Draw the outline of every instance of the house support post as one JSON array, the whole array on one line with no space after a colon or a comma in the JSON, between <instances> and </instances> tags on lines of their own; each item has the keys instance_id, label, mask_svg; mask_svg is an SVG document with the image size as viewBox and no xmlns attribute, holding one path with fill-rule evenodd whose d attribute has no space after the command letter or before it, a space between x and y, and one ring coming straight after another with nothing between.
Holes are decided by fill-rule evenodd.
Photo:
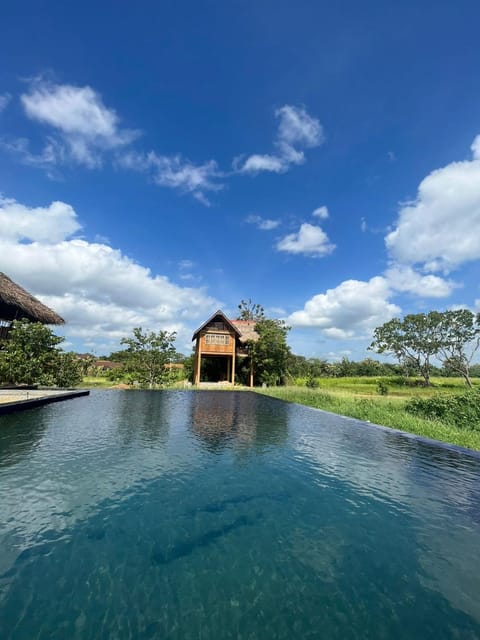
<instances>
[{"instance_id":1,"label":"house support post","mask_svg":"<svg viewBox=\"0 0 480 640\"><path fill-rule=\"evenodd\" d=\"M234 350L232 355L231 366L231 383L234 384L235 380L235 348L236 346L234 342Z\"/></svg>"},{"instance_id":2,"label":"house support post","mask_svg":"<svg viewBox=\"0 0 480 640\"><path fill-rule=\"evenodd\" d=\"M249 387L253 388L253 357L251 357L250 362L250 368L249 383Z\"/></svg>"},{"instance_id":3,"label":"house support post","mask_svg":"<svg viewBox=\"0 0 480 640\"><path fill-rule=\"evenodd\" d=\"M194 384L197 385L200 383L201 361L200 342L200 338L197 338L196 351L196 358L195 369Z\"/></svg>"}]
</instances>

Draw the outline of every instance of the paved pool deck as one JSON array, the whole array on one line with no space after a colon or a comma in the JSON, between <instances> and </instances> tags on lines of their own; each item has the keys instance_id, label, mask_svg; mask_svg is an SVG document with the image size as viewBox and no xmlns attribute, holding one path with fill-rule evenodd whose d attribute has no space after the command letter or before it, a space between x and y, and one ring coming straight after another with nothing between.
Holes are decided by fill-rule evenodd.
<instances>
[{"instance_id":1,"label":"paved pool deck","mask_svg":"<svg viewBox=\"0 0 480 640\"><path fill-rule=\"evenodd\" d=\"M89 395L90 391L85 389L71 390L64 390L56 389L52 390L36 389L0 389L0 415L38 407L49 403L61 401Z\"/></svg>"}]
</instances>

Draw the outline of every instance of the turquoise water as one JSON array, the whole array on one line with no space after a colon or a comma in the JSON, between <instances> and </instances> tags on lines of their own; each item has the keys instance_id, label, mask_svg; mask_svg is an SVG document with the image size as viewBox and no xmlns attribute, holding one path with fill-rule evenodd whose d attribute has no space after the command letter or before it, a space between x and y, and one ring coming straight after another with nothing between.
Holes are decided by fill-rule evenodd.
<instances>
[{"instance_id":1,"label":"turquoise water","mask_svg":"<svg viewBox=\"0 0 480 640\"><path fill-rule=\"evenodd\" d=\"M352 420L248 393L222 392L97 392L88 397L0 418L0 638L7 639L236 639L330 638L347 639L480 638L480 457L427 443Z\"/></svg>"}]
</instances>

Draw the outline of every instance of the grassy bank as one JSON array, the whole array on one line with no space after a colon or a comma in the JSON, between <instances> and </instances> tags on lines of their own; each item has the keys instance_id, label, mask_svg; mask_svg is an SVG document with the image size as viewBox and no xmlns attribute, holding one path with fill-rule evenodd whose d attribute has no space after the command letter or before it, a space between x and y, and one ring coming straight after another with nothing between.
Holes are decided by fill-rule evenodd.
<instances>
[{"instance_id":1,"label":"grassy bank","mask_svg":"<svg viewBox=\"0 0 480 640\"><path fill-rule=\"evenodd\" d=\"M105 376L84 376L81 386L83 388L110 388L116 384L113 382Z\"/></svg>"},{"instance_id":2,"label":"grassy bank","mask_svg":"<svg viewBox=\"0 0 480 640\"><path fill-rule=\"evenodd\" d=\"M438 379L433 389L415 388L389 389L387 396L380 396L376 391L377 379L368 380L364 378L346 379L326 379L323 385L315 389L295 386L270 388L257 390L266 395L370 422L376 424L391 427L418 435L473 449L480 450L480 432L478 424L467 429L448 421L426 419L407 413L404 406L411 397L430 397L435 393L452 394L463 392L464 386L456 379Z\"/></svg>"}]
</instances>

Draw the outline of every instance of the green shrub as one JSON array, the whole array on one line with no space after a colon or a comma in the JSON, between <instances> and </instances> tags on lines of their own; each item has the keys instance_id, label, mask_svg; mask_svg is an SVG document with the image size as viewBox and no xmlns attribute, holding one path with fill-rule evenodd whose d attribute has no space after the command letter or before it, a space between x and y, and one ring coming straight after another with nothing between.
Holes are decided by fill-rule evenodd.
<instances>
[{"instance_id":1,"label":"green shrub","mask_svg":"<svg viewBox=\"0 0 480 640\"><path fill-rule=\"evenodd\" d=\"M384 396L388 394L388 387L384 380L378 380L377 385L377 391L380 395Z\"/></svg>"},{"instance_id":2,"label":"green shrub","mask_svg":"<svg viewBox=\"0 0 480 640\"><path fill-rule=\"evenodd\" d=\"M405 406L406 410L411 414L432 420L440 420L449 424L465 429L480 431L480 391L477 389L473 390L469 390L459 394L436 394L428 398L414 398L408 401Z\"/></svg>"},{"instance_id":3,"label":"green shrub","mask_svg":"<svg viewBox=\"0 0 480 640\"><path fill-rule=\"evenodd\" d=\"M310 376L309 376L306 381L306 383L305 383L308 388L312 388L312 389L320 387L319 386L319 382L317 378Z\"/></svg>"}]
</instances>

